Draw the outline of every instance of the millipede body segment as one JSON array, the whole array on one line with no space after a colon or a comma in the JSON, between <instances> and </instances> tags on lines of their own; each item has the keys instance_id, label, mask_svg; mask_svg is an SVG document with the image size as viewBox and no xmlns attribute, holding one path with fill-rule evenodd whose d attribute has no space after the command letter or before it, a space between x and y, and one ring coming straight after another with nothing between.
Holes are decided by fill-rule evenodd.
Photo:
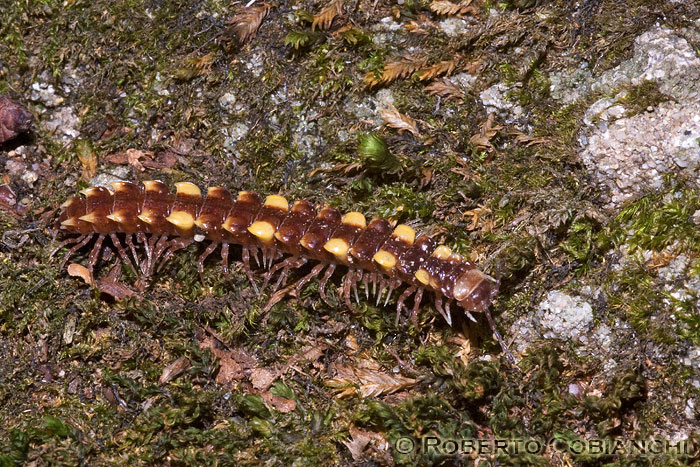
<instances>
[{"instance_id":1,"label":"millipede body segment","mask_svg":"<svg viewBox=\"0 0 700 467\"><path fill-rule=\"evenodd\" d=\"M347 268L341 294L349 308L353 309L351 293L358 299L358 284L363 283L366 295L378 293L377 302L386 295L385 304L397 286L406 285L397 302L397 313L401 313L404 301L414 294L412 318L416 317L424 291L433 292L435 307L451 325L450 304L454 300L466 313L487 311L500 283L480 270L444 245L437 245L429 236L419 235L408 225L394 225L386 219L372 219L368 224L364 215L358 212L341 213L332 207L317 208L307 201L299 200L291 205L283 196L271 195L264 198L253 192L240 191L235 198L223 187L210 187L204 197L196 185L187 182L177 183L175 195L161 181L146 181L141 184L116 181L110 190L103 187L90 187L64 203L56 227L71 236L56 248L72 245L64 260L64 264L76 251L94 241L87 265L91 273L101 254L104 239L108 237L122 260L144 276L150 276L177 251L195 242L210 242L196 263L201 276L205 259L220 246L224 273L228 279L229 245L241 246L243 268L257 291L250 263L251 256L266 269L265 284L279 273L273 293L263 311L268 310L294 288L298 290L315 277L320 277L319 292L326 302L325 285L339 266ZM285 286L289 271L310 262L316 263L310 272L291 285Z\"/></svg>"}]
</instances>

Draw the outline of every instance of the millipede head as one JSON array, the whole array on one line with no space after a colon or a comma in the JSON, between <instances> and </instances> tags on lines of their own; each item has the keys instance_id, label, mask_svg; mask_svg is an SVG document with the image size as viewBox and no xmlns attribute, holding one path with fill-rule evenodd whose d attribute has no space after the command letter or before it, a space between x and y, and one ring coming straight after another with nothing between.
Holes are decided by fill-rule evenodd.
<instances>
[{"instance_id":1,"label":"millipede head","mask_svg":"<svg viewBox=\"0 0 700 467\"><path fill-rule=\"evenodd\" d=\"M487 310L497 293L500 285L500 281L493 278L476 269L470 269L457 279L453 290L454 298L459 302L460 306L468 311L483 312Z\"/></svg>"}]
</instances>

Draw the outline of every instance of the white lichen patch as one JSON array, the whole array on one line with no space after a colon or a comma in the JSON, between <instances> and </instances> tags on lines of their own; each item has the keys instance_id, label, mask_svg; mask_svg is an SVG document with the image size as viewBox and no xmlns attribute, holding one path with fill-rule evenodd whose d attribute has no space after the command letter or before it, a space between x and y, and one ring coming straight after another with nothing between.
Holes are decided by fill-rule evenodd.
<instances>
[{"instance_id":1,"label":"white lichen patch","mask_svg":"<svg viewBox=\"0 0 700 467\"><path fill-rule=\"evenodd\" d=\"M36 82L32 84L31 99L36 102L40 102L47 107L55 107L63 103L66 100L61 96L57 95L54 86L48 83L42 82Z\"/></svg>"},{"instance_id":2,"label":"white lichen patch","mask_svg":"<svg viewBox=\"0 0 700 467\"><path fill-rule=\"evenodd\" d=\"M589 93L593 79L592 74L588 69L588 65L586 63L572 71L566 70L551 73L549 77L550 85L550 94L553 99L564 104L570 104L584 97Z\"/></svg>"},{"instance_id":3,"label":"white lichen patch","mask_svg":"<svg viewBox=\"0 0 700 467\"><path fill-rule=\"evenodd\" d=\"M225 127L221 130L224 136L224 147L228 150L232 150L240 140L241 140L246 136L250 129L249 126L241 122L239 122L234 124L229 127Z\"/></svg>"},{"instance_id":4,"label":"white lichen patch","mask_svg":"<svg viewBox=\"0 0 700 467\"><path fill-rule=\"evenodd\" d=\"M659 189L663 186L663 175L667 173L683 174L692 179L697 175L697 169L700 164L700 102L681 104L668 102L662 104L653 112L649 112L617 120L609 125L604 125L588 137L582 136L581 141L584 146L581 156L586 167L610 192L608 207L615 207L645 191Z\"/></svg>"},{"instance_id":5,"label":"white lichen patch","mask_svg":"<svg viewBox=\"0 0 700 467\"><path fill-rule=\"evenodd\" d=\"M80 136L79 125L79 119L73 108L67 107L62 107L51 113L48 118L46 117L41 120L41 124L47 132L52 133L54 137L64 143L68 143Z\"/></svg>"},{"instance_id":6,"label":"white lichen patch","mask_svg":"<svg viewBox=\"0 0 700 467\"><path fill-rule=\"evenodd\" d=\"M439 22L439 27L447 36L454 37L462 35L467 31L468 22L463 19L455 17L450 17Z\"/></svg>"},{"instance_id":7,"label":"white lichen patch","mask_svg":"<svg viewBox=\"0 0 700 467\"><path fill-rule=\"evenodd\" d=\"M394 102L394 97L391 89L380 89L374 95L366 97L359 102L352 98L345 102L345 111L352 114L360 120L372 124L378 128L384 124L379 111L388 109Z\"/></svg>"},{"instance_id":8,"label":"white lichen patch","mask_svg":"<svg viewBox=\"0 0 700 467\"><path fill-rule=\"evenodd\" d=\"M488 113L498 113L509 119L515 119L520 118L523 114L523 108L519 105L508 99L508 94L513 88L504 83L498 83L481 92L479 96Z\"/></svg>"},{"instance_id":9,"label":"white lichen patch","mask_svg":"<svg viewBox=\"0 0 700 467\"><path fill-rule=\"evenodd\" d=\"M606 208L615 209L629 199L663 187L665 174L673 173L697 181L700 162L700 79L688 79L700 76L700 56L685 38L665 27L656 27L636 39L632 58L592 79L590 87L591 91L615 96L601 98L587 109L583 122L590 127L580 137L582 159L586 167L607 190ZM628 89L648 82L655 83L659 92L673 99L636 115L630 115L623 102ZM567 86L555 79L556 88L563 89ZM587 84L584 79L577 88L586 90Z\"/></svg>"},{"instance_id":10,"label":"white lichen patch","mask_svg":"<svg viewBox=\"0 0 700 467\"><path fill-rule=\"evenodd\" d=\"M514 351L520 354L526 352L527 348L534 344L539 340L549 340L556 339L577 344L577 352L581 355L604 355L613 348L613 334L609 326L605 324L595 324L592 305L582 297L572 296L560 291L554 290L547 295L531 314L516 321L510 329L510 335L514 336ZM615 366L616 362L612 360L605 365L611 367Z\"/></svg>"},{"instance_id":11,"label":"white lichen patch","mask_svg":"<svg viewBox=\"0 0 700 467\"><path fill-rule=\"evenodd\" d=\"M698 100L700 96L700 79L689 79L690 76L700 76L700 57L690 44L685 39L666 27L657 27L639 36L635 41L633 57L614 68L605 72L594 80L592 87L592 91L606 93L626 87L640 85L647 81L656 82L659 86L659 91L679 101L690 100Z\"/></svg>"}]
</instances>

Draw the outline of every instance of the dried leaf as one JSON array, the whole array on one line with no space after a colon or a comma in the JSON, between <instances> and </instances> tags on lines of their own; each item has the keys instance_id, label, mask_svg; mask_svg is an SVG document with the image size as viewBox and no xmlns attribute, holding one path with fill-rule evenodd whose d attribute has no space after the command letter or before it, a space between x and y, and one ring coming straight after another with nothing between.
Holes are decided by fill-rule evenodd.
<instances>
[{"instance_id":1,"label":"dried leaf","mask_svg":"<svg viewBox=\"0 0 700 467\"><path fill-rule=\"evenodd\" d=\"M191 363L187 357L183 356L166 366L163 371L159 380L159 384L163 385L173 380L186 371L192 367Z\"/></svg>"},{"instance_id":2,"label":"dried leaf","mask_svg":"<svg viewBox=\"0 0 700 467\"><path fill-rule=\"evenodd\" d=\"M270 391L265 391L261 396L266 403L282 413L290 413L296 409L296 402L293 400L287 399L283 397L272 394Z\"/></svg>"},{"instance_id":3,"label":"dried leaf","mask_svg":"<svg viewBox=\"0 0 700 467\"><path fill-rule=\"evenodd\" d=\"M11 139L24 132L28 131L31 125L33 117L31 113L23 107L7 97L0 95L0 144Z\"/></svg>"},{"instance_id":4,"label":"dried leaf","mask_svg":"<svg viewBox=\"0 0 700 467\"><path fill-rule=\"evenodd\" d=\"M371 370L357 369L355 372L361 383L359 390L363 397L376 397L385 394L389 394L414 386L418 381L414 379Z\"/></svg>"},{"instance_id":5,"label":"dried leaf","mask_svg":"<svg viewBox=\"0 0 700 467\"><path fill-rule=\"evenodd\" d=\"M526 148L536 144L541 144L550 142L550 139L545 137L536 137L528 135L519 131L515 130L508 133L511 135L515 135L517 143L525 144Z\"/></svg>"},{"instance_id":6,"label":"dried leaf","mask_svg":"<svg viewBox=\"0 0 700 467\"><path fill-rule=\"evenodd\" d=\"M219 358L219 370L216 377L216 382L220 384L227 384L235 380L243 379L244 375L243 370L239 363L227 354L222 352Z\"/></svg>"},{"instance_id":7,"label":"dried leaf","mask_svg":"<svg viewBox=\"0 0 700 467\"><path fill-rule=\"evenodd\" d=\"M251 383L255 389L260 390L267 390L270 386L279 376L279 375L268 370L264 368L256 368L251 372L250 379Z\"/></svg>"},{"instance_id":8,"label":"dried leaf","mask_svg":"<svg viewBox=\"0 0 700 467\"><path fill-rule=\"evenodd\" d=\"M321 12L313 16L312 31L318 27L322 30L326 30L330 28L335 18L342 13L343 1L341 0L336 0L321 10Z\"/></svg>"},{"instance_id":9,"label":"dried leaf","mask_svg":"<svg viewBox=\"0 0 700 467\"><path fill-rule=\"evenodd\" d=\"M503 127L499 125L494 125L494 114L489 114L486 120L481 124L479 132L470 138L470 143L480 148L492 150L495 149L491 141L491 140Z\"/></svg>"},{"instance_id":10,"label":"dried leaf","mask_svg":"<svg viewBox=\"0 0 700 467\"><path fill-rule=\"evenodd\" d=\"M231 25L227 30L227 33L236 37L239 43L243 44L249 40L254 38L264 19L270 12L272 4L264 3L258 6L243 7L232 19L227 22Z\"/></svg>"},{"instance_id":11,"label":"dried leaf","mask_svg":"<svg viewBox=\"0 0 700 467\"><path fill-rule=\"evenodd\" d=\"M93 282L92 276L89 270L85 267L77 263L72 263L68 265L67 272L72 277L78 277L82 279L86 284L92 286Z\"/></svg>"},{"instance_id":12,"label":"dried leaf","mask_svg":"<svg viewBox=\"0 0 700 467\"><path fill-rule=\"evenodd\" d=\"M212 65L216 56L215 52L211 52L201 57L192 57L185 60L182 68L176 70L174 74L176 78L183 81L187 81L199 76L209 73Z\"/></svg>"},{"instance_id":13,"label":"dried leaf","mask_svg":"<svg viewBox=\"0 0 700 467\"><path fill-rule=\"evenodd\" d=\"M448 339L448 342L455 344L459 346L459 350L455 353L455 357L458 357L466 367L469 363L470 355L472 351L471 346L471 341L463 335L459 335Z\"/></svg>"},{"instance_id":14,"label":"dried leaf","mask_svg":"<svg viewBox=\"0 0 700 467\"><path fill-rule=\"evenodd\" d=\"M454 58L456 59L446 61L442 61L430 66L430 67L420 70L418 78L420 81L424 81L432 79L438 76L446 75L450 76L459 65L461 57Z\"/></svg>"},{"instance_id":15,"label":"dried leaf","mask_svg":"<svg viewBox=\"0 0 700 467\"><path fill-rule=\"evenodd\" d=\"M418 17L418 20L413 20L404 25L404 27L407 31L418 34L427 35L431 33L424 28L437 28L436 24L428 19L427 16L421 13Z\"/></svg>"},{"instance_id":16,"label":"dried leaf","mask_svg":"<svg viewBox=\"0 0 700 467\"><path fill-rule=\"evenodd\" d=\"M343 441L343 443L349 450L353 459L356 461L360 460L363 456L363 452L373 437L369 432L359 429L352 424L349 428L351 439L347 441Z\"/></svg>"},{"instance_id":17,"label":"dried leaf","mask_svg":"<svg viewBox=\"0 0 700 467\"><path fill-rule=\"evenodd\" d=\"M126 155L127 161L135 170L142 171L146 170L142 164L141 164L140 160L145 158L152 159L154 155L154 153L150 151L144 151L131 148L126 151Z\"/></svg>"},{"instance_id":18,"label":"dried leaf","mask_svg":"<svg viewBox=\"0 0 700 467\"><path fill-rule=\"evenodd\" d=\"M216 377L216 382L220 384L227 384L235 380L240 380L244 378L246 370L252 368L255 364L254 359L244 352L236 349L228 350L221 348L216 337L208 336L199 343L200 349L209 349L219 360L219 370Z\"/></svg>"},{"instance_id":19,"label":"dried leaf","mask_svg":"<svg viewBox=\"0 0 700 467\"><path fill-rule=\"evenodd\" d=\"M493 212L491 210L482 205L478 205L478 207L474 209L463 212L463 217L471 217L471 222L469 226L467 226L467 230L472 231L478 229L485 232L491 232L494 226L494 222L492 219L484 220L484 219Z\"/></svg>"},{"instance_id":20,"label":"dried leaf","mask_svg":"<svg viewBox=\"0 0 700 467\"><path fill-rule=\"evenodd\" d=\"M437 95L448 100L455 100L460 103L462 102L465 96L463 91L450 80L446 78L442 78L434 81L424 88L432 95Z\"/></svg>"},{"instance_id":21,"label":"dried leaf","mask_svg":"<svg viewBox=\"0 0 700 467\"><path fill-rule=\"evenodd\" d=\"M77 155L82 167L81 179L86 181L91 179L96 175L98 162L97 158L97 154L93 149L92 145L89 140L77 140L75 146Z\"/></svg>"},{"instance_id":22,"label":"dried leaf","mask_svg":"<svg viewBox=\"0 0 700 467\"><path fill-rule=\"evenodd\" d=\"M468 14L474 15L478 13L478 8L471 6L472 0L467 1L459 4L455 4L447 0L435 0L429 5L429 9L434 12L441 15L451 15L462 16Z\"/></svg>"},{"instance_id":23,"label":"dried leaf","mask_svg":"<svg viewBox=\"0 0 700 467\"><path fill-rule=\"evenodd\" d=\"M345 174L349 174L351 172L361 170L363 169L363 164L358 162L354 163L339 164L327 169L317 168L313 170L309 173L309 178L319 173L323 173L342 172Z\"/></svg>"},{"instance_id":24,"label":"dried leaf","mask_svg":"<svg viewBox=\"0 0 700 467\"><path fill-rule=\"evenodd\" d=\"M171 168L177 163L178 159L176 153L170 150L166 150L159 153L154 160L150 160L146 159L143 162L143 167L150 169L162 169Z\"/></svg>"},{"instance_id":25,"label":"dried leaf","mask_svg":"<svg viewBox=\"0 0 700 467\"><path fill-rule=\"evenodd\" d=\"M422 189L426 187L431 184L434 180L434 169L427 167L422 167L421 169L420 188Z\"/></svg>"},{"instance_id":26,"label":"dried leaf","mask_svg":"<svg viewBox=\"0 0 700 467\"><path fill-rule=\"evenodd\" d=\"M378 79L372 71L366 75L364 79L364 82L371 87L382 84L387 84L399 78L406 78L418 70L425 66L425 59L408 57L404 56L402 60L388 63L385 65L380 77Z\"/></svg>"},{"instance_id":27,"label":"dried leaf","mask_svg":"<svg viewBox=\"0 0 700 467\"><path fill-rule=\"evenodd\" d=\"M380 110L379 113L388 126L398 130L400 134L404 131L408 131L416 137L420 137L420 133L417 127L415 119L412 118L407 115L399 113L399 111L390 103L388 109Z\"/></svg>"},{"instance_id":28,"label":"dried leaf","mask_svg":"<svg viewBox=\"0 0 700 467\"><path fill-rule=\"evenodd\" d=\"M326 380L323 384L336 390L336 397L341 398L347 397L352 395L359 391L363 397L375 397L386 394L390 394L413 386L419 381L399 375L395 375L372 369L344 366L336 367L337 377Z\"/></svg>"}]
</instances>

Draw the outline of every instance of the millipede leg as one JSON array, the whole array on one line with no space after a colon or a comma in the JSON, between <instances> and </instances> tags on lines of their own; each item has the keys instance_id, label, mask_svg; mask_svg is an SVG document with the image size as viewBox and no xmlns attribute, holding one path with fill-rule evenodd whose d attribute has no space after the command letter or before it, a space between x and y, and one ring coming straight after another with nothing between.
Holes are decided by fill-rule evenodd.
<instances>
[{"instance_id":1,"label":"millipede leg","mask_svg":"<svg viewBox=\"0 0 700 467\"><path fill-rule=\"evenodd\" d=\"M87 266L91 276L92 276L94 267L98 260L101 252L103 243L105 236L103 235L98 235L94 246L89 256L88 261L88 266Z\"/></svg>"},{"instance_id":2,"label":"millipede leg","mask_svg":"<svg viewBox=\"0 0 700 467\"><path fill-rule=\"evenodd\" d=\"M422 299L424 289L420 288L419 287L414 298L414 304L413 308L411 312L410 319L413 325L417 327L417 318L420 306Z\"/></svg>"},{"instance_id":3,"label":"millipede leg","mask_svg":"<svg viewBox=\"0 0 700 467\"><path fill-rule=\"evenodd\" d=\"M353 312L357 312L356 307L352 304L351 299L351 293L353 288L355 289L355 293L357 294L355 274L355 270L352 269L346 274L343 286L343 295L344 301L347 307Z\"/></svg>"},{"instance_id":4,"label":"millipede leg","mask_svg":"<svg viewBox=\"0 0 700 467\"><path fill-rule=\"evenodd\" d=\"M276 264L270 268L268 272L265 274L262 289L263 291L271 278L275 273L281 269L283 270L280 279L273 290L273 291L278 289L280 285L281 281L286 275L289 269L297 268L302 266L308 261L304 258L300 258L290 257L281 262Z\"/></svg>"},{"instance_id":5,"label":"millipede leg","mask_svg":"<svg viewBox=\"0 0 700 467\"><path fill-rule=\"evenodd\" d=\"M258 288L254 281L253 276L252 270L250 264L250 248L245 245L242 249L242 256L243 268L245 273L249 279L256 293L256 294L260 294ZM257 262L257 248L254 252Z\"/></svg>"},{"instance_id":6,"label":"millipede leg","mask_svg":"<svg viewBox=\"0 0 700 467\"><path fill-rule=\"evenodd\" d=\"M319 293L322 299L326 304L330 305L330 304L325 293L325 288L328 281L336 269L336 264L330 264L324 274L320 282L319 287Z\"/></svg>"},{"instance_id":7,"label":"millipede leg","mask_svg":"<svg viewBox=\"0 0 700 467\"><path fill-rule=\"evenodd\" d=\"M61 249L66 246L76 244L80 242L84 239L85 236L81 236L76 239L77 238L70 238L63 241L49 254L49 258L51 258Z\"/></svg>"},{"instance_id":8,"label":"millipede leg","mask_svg":"<svg viewBox=\"0 0 700 467\"><path fill-rule=\"evenodd\" d=\"M382 298L387 286L386 281L382 278L380 278L379 291L377 295L376 294L376 299L375 306L378 306Z\"/></svg>"},{"instance_id":9,"label":"millipede leg","mask_svg":"<svg viewBox=\"0 0 700 467\"><path fill-rule=\"evenodd\" d=\"M412 286L405 290L400 296L397 302L397 308L396 325L398 325L401 312L404 307L403 306L404 301L412 294L418 290L418 287Z\"/></svg>"},{"instance_id":10,"label":"millipede leg","mask_svg":"<svg viewBox=\"0 0 700 467\"><path fill-rule=\"evenodd\" d=\"M162 235L154 241L154 238L150 238L151 242L152 257L151 262L149 265L149 276L153 274L156 270L156 268L159 259L163 254L170 246L167 235Z\"/></svg>"},{"instance_id":11,"label":"millipede leg","mask_svg":"<svg viewBox=\"0 0 700 467\"><path fill-rule=\"evenodd\" d=\"M372 295L376 295L377 293L377 282L379 281L379 277L376 273L372 273L371 276L371 280L373 288L372 293Z\"/></svg>"},{"instance_id":12,"label":"millipede leg","mask_svg":"<svg viewBox=\"0 0 700 467\"><path fill-rule=\"evenodd\" d=\"M134 272L138 277L138 271L135 267L124 248L116 234L110 234L110 238L118 253L123 262L129 266Z\"/></svg>"},{"instance_id":13,"label":"millipede leg","mask_svg":"<svg viewBox=\"0 0 700 467\"><path fill-rule=\"evenodd\" d=\"M358 291L357 285L359 281L363 279L363 271L355 270L354 273L357 277L353 279L352 286L352 287L354 291L354 295L357 303L359 304L360 301Z\"/></svg>"},{"instance_id":14,"label":"millipede leg","mask_svg":"<svg viewBox=\"0 0 700 467\"><path fill-rule=\"evenodd\" d=\"M60 265L60 269L64 269L63 268L72 255L77 251L86 245L94 236L94 234L88 234L80 238L79 242L70 249L66 254Z\"/></svg>"},{"instance_id":15,"label":"millipede leg","mask_svg":"<svg viewBox=\"0 0 700 467\"><path fill-rule=\"evenodd\" d=\"M313 268L311 272L295 283L295 291L298 297L300 295L302 287L315 277L319 275L326 265L327 264L321 263Z\"/></svg>"},{"instance_id":16,"label":"millipede leg","mask_svg":"<svg viewBox=\"0 0 700 467\"><path fill-rule=\"evenodd\" d=\"M229 270L229 261L228 257L229 253L229 245L226 241L222 243L221 251L222 267L224 276L226 280L230 283L232 283ZM257 289L253 283L255 289L257 294Z\"/></svg>"},{"instance_id":17,"label":"millipede leg","mask_svg":"<svg viewBox=\"0 0 700 467\"><path fill-rule=\"evenodd\" d=\"M364 274L364 276L362 280L364 289L365 290L366 300L369 300L369 274Z\"/></svg>"},{"instance_id":18,"label":"millipede leg","mask_svg":"<svg viewBox=\"0 0 700 467\"><path fill-rule=\"evenodd\" d=\"M133 256L136 265L139 265L139 257L137 253L136 248L133 241L133 234L127 234L126 237L126 243L130 250ZM135 273L138 274L138 270L135 270Z\"/></svg>"},{"instance_id":19,"label":"millipede leg","mask_svg":"<svg viewBox=\"0 0 700 467\"><path fill-rule=\"evenodd\" d=\"M450 307L451 303L451 299L448 299L445 304L445 312L446 320L450 325L451 327L451 320L452 322Z\"/></svg>"},{"instance_id":20,"label":"millipede leg","mask_svg":"<svg viewBox=\"0 0 700 467\"><path fill-rule=\"evenodd\" d=\"M157 271L160 271L161 269L173 255L177 251L186 248L193 243L193 239L176 238L163 245L162 251L165 251L162 256L158 264ZM201 273L200 276L201 279Z\"/></svg>"},{"instance_id":21,"label":"millipede leg","mask_svg":"<svg viewBox=\"0 0 700 467\"><path fill-rule=\"evenodd\" d=\"M508 359L511 363L511 364L516 365L516 361L514 357L506 345L496 326L496 325L488 309L486 309L484 313L485 313L490 326L494 336L501 347L504 353Z\"/></svg>"},{"instance_id":22,"label":"millipede leg","mask_svg":"<svg viewBox=\"0 0 700 467\"><path fill-rule=\"evenodd\" d=\"M141 261L140 265L143 275L147 277L149 276L149 266L151 262L152 254L152 250L149 244L150 238L147 238L145 234L140 231L137 235L137 241L143 244L144 249L146 253L146 260Z\"/></svg>"},{"instance_id":23,"label":"millipede leg","mask_svg":"<svg viewBox=\"0 0 700 467\"><path fill-rule=\"evenodd\" d=\"M257 248L253 247L249 247L249 248L251 251L255 260L257 268L258 267L260 267L260 260L258 256L258 254L260 250Z\"/></svg>"},{"instance_id":24,"label":"millipede leg","mask_svg":"<svg viewBox=\"0 0 700 467\"><path fill-rule=\"evenodd\" d=\"M389 282L389 289L383 306L387 306L389 300L394 290L397 287L402 283L398 280L394 280Z\"/></svg>"},{"instance_id":25,"label":"millipede leg","mask_svg":"<svg viewBox=\"0 0 700 467\"><path fill-rule=\"evenodd\" d=\"M270 298L266 304L262 309L262 313L267 313L274 305L280 301L292 290L296 290L297 296L299 295L302 287L309 281L320 274L320 273L326 265L322 263L315 266L310 273L305 276L295 283L275 292Z\"/></svg>"},{"instance_id":26,"label":"millipede leg","mask_svg":"<svg viewBox=\"0 0 700 467\"><path fill-rule=\"evenodd\" d=\"M219 246L218 242L214 242L207 246L207 247L202 254L198 257L197 264L197 268L202 284L204 284L203 270L204 266L204 262L209 255Z\"/></svg>"},{"instance_id":27,"label":"millipede leg","mask_svg":"<svg viewBox=\"0 0 700 467\"><path fill-rule=\"evenodd\" d=\"M450 315L446 313L445 309L443 307L443 302L442 297L437 294L437 292L436 292L434 301L434 305L436 309L443 317L450 327L452 324L451 317Z\"/></svg>"},{"instance_id":28,"label":"millipede leg","mask_svg":"<svg viewBox=\"0 0 700 467\"><path fill-rule=\"evenodd\" d=\"M262 248L262 266L265 270L266 267L267 261L267 255L268 249L264 248Z\"/></svg>"}]
</instances>

